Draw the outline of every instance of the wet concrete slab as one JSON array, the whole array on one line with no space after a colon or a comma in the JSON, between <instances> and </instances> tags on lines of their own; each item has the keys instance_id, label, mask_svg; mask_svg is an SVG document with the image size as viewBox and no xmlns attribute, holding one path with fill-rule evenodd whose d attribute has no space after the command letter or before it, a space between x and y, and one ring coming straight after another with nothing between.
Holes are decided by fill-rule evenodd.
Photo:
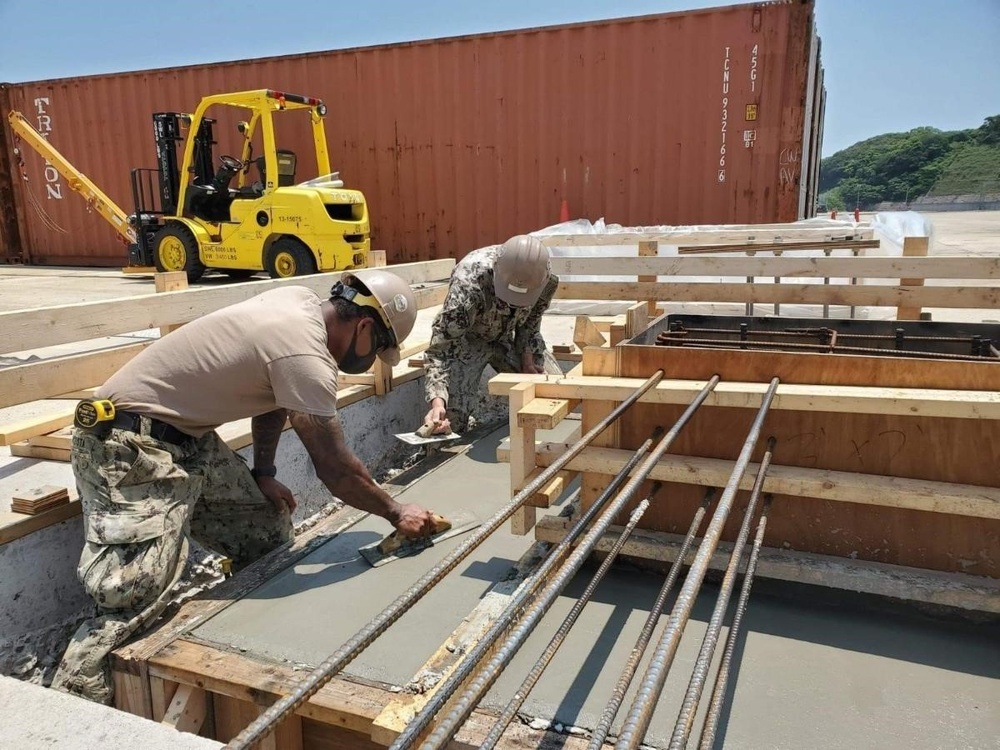
<instances>
[{"instance_id":1,"label":"wet concrete slab","mask_svg":"<svg viewBox=\"0 0 1000 750\"><path fill-rule=\"evenodd\" d=\"M721 723L717 748L887 748L996 747L1000 721L1000 622L979 623L928 615L845 593L762 580L756 582ZM372 569L357 553L358 547L377 540L390 529L381 519L367 519L333 540L197 629L194 636L262 658L314 665L323 660L459 542L453 539L411 558ZM619 564L605 580L520 712L524 716L587 729L596 724L661 584L662 576ZM531 537L512 537L504 527L348 667L347 674L391 685L404 685L496 583L504 579L531 544ZM398 499L425 504L446 515L471 510L484 520L509 497L508 465L495 463L495 449L507 433L502 428L408 487ZM719 589L708 581L696 603L647 736L648 745L666 748ZM577 575L488 694L483 705L499 710L511 696L589 580L594 568L587 567ZM709 682L695 726L694 746L711 687ZM631 704L630 692L614 726L616 733ZM565 439L560 433L543 439Z\"/></svg>"},{"instance_id":2,"label":"wet concrete slab","mask_svg":"<svg viewBox=\"0 0 1000 750\"><path fill-rule=\"evenodd\" d=\"M195 636L272 659L315 665L333 652L423 574L462 542L464 535L447 540L414 556L372 568L358 553L359 547L376 542L393 529L382 519L369 516L197 629ZM394 685L405 685L497 581L509 576L518 560L534 542L532 536L511 536L506 523L390 629L348 667L347 674ZM478 441L472 448L429 473L403 492L399 501L421 504L449 518L470 512L483 522L509 499L509 466L496 462L496 448L507 432L505 428ZM566 429L576 426L567 419Z\"/></svg>"}]
</instances>

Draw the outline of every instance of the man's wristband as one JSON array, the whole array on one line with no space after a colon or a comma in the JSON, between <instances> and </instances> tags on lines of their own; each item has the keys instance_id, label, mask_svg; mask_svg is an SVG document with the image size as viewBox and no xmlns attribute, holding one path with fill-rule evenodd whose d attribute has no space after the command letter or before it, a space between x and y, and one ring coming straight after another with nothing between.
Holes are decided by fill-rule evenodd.
<instances>
[{"instance_id":1,"label":"man's wristband","mask_svg":"<svg viewBox=\"0 0 1000 750\"><path fill-rule=\"evenodd\" d=\"M251 469L251 474L255 480L264 477L268 477L272 478L276 477L277 471L275 465L270 467L262 468L255 467Z\"/></svg>"}]
</instances>

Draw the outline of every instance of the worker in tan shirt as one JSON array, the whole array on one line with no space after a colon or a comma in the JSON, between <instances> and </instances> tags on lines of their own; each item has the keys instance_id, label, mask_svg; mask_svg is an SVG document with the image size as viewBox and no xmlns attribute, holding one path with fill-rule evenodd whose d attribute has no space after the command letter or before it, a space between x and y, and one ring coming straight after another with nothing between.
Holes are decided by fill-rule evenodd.
<instances>
[{"instance_id":1,"label":"worker in tan shirt","mask_svg":"<svg viewBox=\"0 0 1000 750\"><path fill-rule=\"evenodd\" d=\"M392 365L399 361L399 344L411 332L418 308L409 285L389 271L371 269L342 277L325 300L306 287L292 286L271 290L193 321L145 349L99 388L95 398L114 404L114 418L73 431L72 464L83 506L86 540L78 570L80 580L97 605L97 616L84 622L73 637L53 681L53 687L107 704L113 696L107 653L156 618L169 602L173 586L183 579L191 539L231 559L237 570L293 538L291 515L296 503L292 493L278 479L274 460L279 438L287 419L306 448L318 476L332 494L348 504L385 518L402 534L415 538L433 532L432 514L420 506L397 503L377 485L345 441L336 410L338 372L366 372L377 356ZM214 432L220 424L251 416L255 460L251 470Z\"/></svg>"}]
</instances>

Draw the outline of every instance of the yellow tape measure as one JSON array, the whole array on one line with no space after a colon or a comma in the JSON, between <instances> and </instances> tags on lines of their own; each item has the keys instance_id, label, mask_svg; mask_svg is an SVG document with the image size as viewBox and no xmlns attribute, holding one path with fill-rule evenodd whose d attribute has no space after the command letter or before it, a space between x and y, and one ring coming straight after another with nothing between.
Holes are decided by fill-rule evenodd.
<instances>
[{"instance_id":1,"label":"yellow tape measure","mask_svg":"<svg viewBox=\"0 0 1000 750\"><path fill-rule=\"evenodd\" d=\"M78 402L74 416L74 424L78 427L86 429L92 429L100 423L115 420L115 407L110 400L103 399Z\"/></svg>"}]
</instances>

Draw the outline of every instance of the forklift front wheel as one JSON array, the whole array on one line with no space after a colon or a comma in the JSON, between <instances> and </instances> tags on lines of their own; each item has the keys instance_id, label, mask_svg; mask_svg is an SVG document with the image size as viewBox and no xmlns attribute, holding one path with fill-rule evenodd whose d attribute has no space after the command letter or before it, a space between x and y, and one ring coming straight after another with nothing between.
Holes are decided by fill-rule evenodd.
<instances>
[{"instance_id":1,"label":"forklift front wheel","mask_svg":"<svg viewBox=\"0 0 1000 750\"><path fill-rule=\"evenodd\" d=\"M178 271L186 271L188 283L194 283L205 273L205 267L200 260L198 243L194 236L186 226L176 223L172 223L167 225L154 236L154 263L159 272Z\"/></svg>"},{"instance_id":2,"label":"forklift front wheel","mask_svg":"<svg viewBox=\"0 0 1000 750\"><path fill-rule=\"evenodd\" d=\"M303 243L295 238L284 237L275 241L268 251L266 265L271 278L287 278L295 276L309 275L317 272L317 267L315 259L310 249Z\"/></svg>"}]
</instances>

